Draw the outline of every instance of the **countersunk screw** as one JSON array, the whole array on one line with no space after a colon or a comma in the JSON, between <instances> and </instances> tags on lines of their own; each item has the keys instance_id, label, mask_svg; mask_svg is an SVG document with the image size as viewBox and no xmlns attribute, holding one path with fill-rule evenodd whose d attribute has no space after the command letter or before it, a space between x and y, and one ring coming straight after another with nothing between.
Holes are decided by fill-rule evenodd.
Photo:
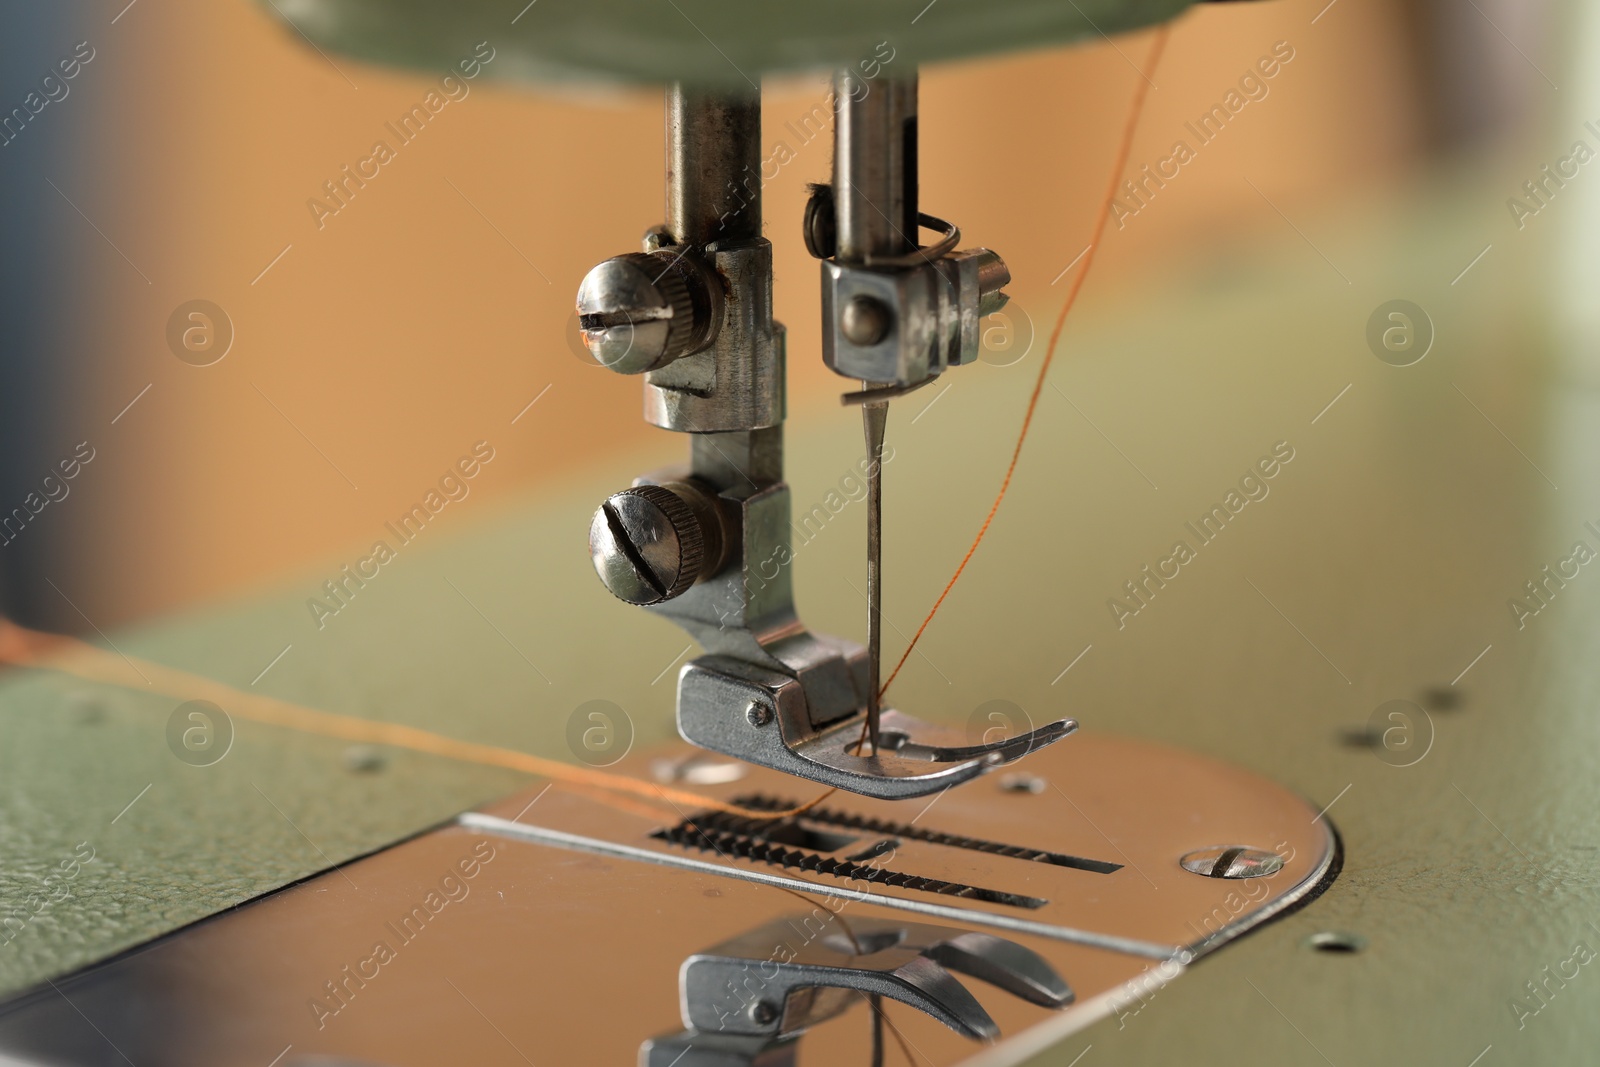
<instances>
[{"instance_id":1,"label":"countersunk screw","mask_svg":"<svg viewBox=\"0 0 1600 1067\"><path fill-rule=\"evenodd\" d=\"M752 1004L748 1010L751 1020L758 1025L765 1026L769 1025L777 1019L778 1015L776 1007L768 1001L758 1000Z\"/></svg>"},{"instance_id":2,"label":"countersunk screw","mask_svg":"<svg viewBox=\"0 0 1600 1067\"><path fill-rule=\"evenodd\" d=\"M1273 851L1234 845L1208 847L1187 853L1180 860L1181 866L1186 870L1203 876L1228 879L1243 879L1270 876L1283 868L1285 862L1282 856Z\"/></svg>"},{"instance_id":3,"label":"countersunk screw","mask_svg":"<svg viewBox=\"0 0 1600 1067\"><path fill-rule=\"evenodd\" d=\"M753 727L760 728L769 724L773 719L772 709L766 705L752 700L746 707L746 718Z\"/></svg>"}]
</instances>

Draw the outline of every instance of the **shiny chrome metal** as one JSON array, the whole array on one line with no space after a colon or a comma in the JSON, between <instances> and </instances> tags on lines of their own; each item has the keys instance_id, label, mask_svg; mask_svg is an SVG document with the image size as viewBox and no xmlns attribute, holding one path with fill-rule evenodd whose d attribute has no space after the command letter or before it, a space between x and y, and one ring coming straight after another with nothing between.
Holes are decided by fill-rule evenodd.
<instances>
[{"instance_id":1,"label":"shiny chrome metal","mask_svg":"<svg viewBox=\"0 0 1600 1067\"><path fill-rule=\"evenodd\" d=\"M957 906L837 886L829 883L783 875L761 869L618 842L550 828L546 825L479 813L468 813L459 818L462 828L496 836L612 858L636 860L690 872L725 876L740 881L861 904L879 906L956 922L963 922L1055 941L1119 953L1147 961L1169 961L1180 957L1184 951L1182 947Z\"/></svg>"},{"instance_id":2,"label":"shiny chrome metal","mask_svg":"<svg viewBox=\"0 0 1600 1067\"><path fill-rule=\"evenodd\" d=\"M784 916L685 960L680 979L685 1026L699 1031L777 1036L801 1032L839 1014L860 997L827 996L823 991L838 990L883 996L910 1005L969 1038L991 1040L1000 1035L996 1022L938 959L941 952L958 967L970 964L1008 989L1047 987L1061 994L1045 1003L1056 1008L1070 1001L1071 992L1045 959L1013 942L956 928L881 920L851 923L848 930L809 940L795 952L773 961L773 950L806 916ZM950 947L965 934L970 938L968 952ZM761 1005L776 1005L774 1013L751 1010Z\"/></svg>"},{"instance_id":3,"label":"shiny chrome metal","mask_svg":"<svg viewBox=\"0 0 1600 1067\"><path fill-rule=\"evenodd\" d=\"M865 750L866 658L861 648L810 635L805 651L818 650L820 657L796 672L764 669L741 659L711 655L697 658L681 670L678 691L678 729L689 742L824 785L882 799L905 799L935 793L1012 762L1062 739L1078 727L1072 719L1057 720L1023 735L986 746L963 746L957 736L892 709L880 709L881 747L869 756ZM763 724L776 720L778 730L753 728L750 716L729 716L728 708L748 708L752 703L771 712L760 716ZM818 722L812 715L831 712L834 719Z\"/></svg>"},{"instance_id":4,"label":"shiny chrome metal","mask_svg":"<svg viewBox=\"0 0 1600 1067\"><path fill-rule=\"evenodd\" d=\"M904 387L922 384L952 367L974 362L981 351L980 319L1004 306L1007 298L1002 290L1011 277L999 255L982 248L950 253L919 266L888 270L833 261L822 263L824 362L837 373L871 383ZM869 333L848 330L846 310L867 303L887 308L885 331Z\"/></svg>"},{"instance_id":5,"label":"shiny chrome metal","mask_svg":"<svg viewBox=\"0 0 1600 1067\"><path fill-rule=\"evenodd\" d=\"M881 749L880 725L882 622L882 463L888 407L887 400L862 405L862 416L868 458L867 479L867 553L866 590L868 602L868 669L866 715L867 735L874 755Z\"/></svg>"},{"instance_id":6,"label":"shiny chrome metal","mask_svg":"<svg viewBox=\"0 0 1600 1067\"><path fill-rule=\"evenodd\" d=\"M832 189L815 188L806 209L806 246L822 260L823 362L839 374L881 386L904 388L930 381L949 367L974 361L980 350L979 319L1003 306L1010 275L999 255L986 249L954 251L961 235L957 226L917 210L917 83L915 77L881 82L854 93L859 83L848 70L837 73L834 175ZM940 229L942 238L927 248L918 244L921 227ZM884 309L868 317L860 311L865 308Z\"/></svg>"},{"instance_id":7,"label":"shiny chrome metal","mask_svg":"<svg viewBox=\"0 0 1600 1067\"><path fill-rule=\"evenodd\" d=\"M870 387L845 393L840 396L841 406L847 406L891 400L914 392L936 380L932 378L926 378L918 382L902 385L898 384L885 386Z\"/></svg>"},{"instance_id":8,"label":"shiny chrome metal","mask_svg":"<svg viewBox=\"0 0 1600 1067\"><path fill-rule=\"evenodd\" d=\"M768 1048L792 1057L796 1039L866 999L872 1012L881 1013L880 998L887 997L916 1008L967 1039L992 1041L1000 1036L1000 1026L951 972L969 975L1041 1007L1058 1009L1073 1001L1072 990L1047 959L1021 944L974 931L919 923L867 919L843 923L841 931L805 939L798 950L781 953L776 950L813 919L810 914L786 915L686 959L679 973L684 1032L651 1039L641 1047L640 1063L700 1067L762 1064Z\"/></svg>"},{"instance_id":9,"label":"shiny chrome metal","mask_svg":"<svg viewBox=\"0 0 1600 1067\"><path fill-rule=\"evenodd\" d=\"M772 317L772 269L770 244L761 236L760 97L758 90L705 91L674 84L666 92L666 237L676 246L663 247L658 255L687 249L706 258L724 294L712 342L698 352L646 375L644 419L662 428L689 433L748 431L776 426L783 420L785 404L784 333Z\"/></svg>"},{"instance_id":10,"label":"shiny chrome metal","mask_svg":"<svg viewBox=\"0 0 1600 1067\"><path fill-rule=\"evenodd\" d=\"M664 831L677 819L711 830L724 824L715 812L696 812L681 805L654 822L649 813L616 809L579 790L558 784L514 823L528 797L463 817L464 824L488 832L591 853L708 872L834 900L830 912L863 902L1002 933L1094 946L1155 961L1203 956L1318 890L1338 871L1337 837L1314 807L1277 783L1187 752L1130 740L1092 735L1032 754L1028 767L1046 783L1042 794L1019 797L1000 789L959 790L942 800L911 804L840 793L799 817L761 823L776 852L740 849L732 839L717 835L702 847L689 847ZM1221 841L1266 841L1283 862L1278 870L1247 881L1195 877L1176 862L1196 836ZM698 790L711 799L763 813L792 807L812 795L783 774L756 766L740 781ZM929 889L930 879L995 890L987 894ZM1006 896L1043 901L1036 907L997 903ZM650 755L627 757L648 767ZM1080 997L1090 996L1074 979Z\"/></svg>"},{"instance_id":11,"label":"shiny chrome metal","mask_svg":"<svg viewBox=\"0 0 1600 1067\"><path fill-rule=\"evenodd\" d=\"M869 296L858 296L844 305L840 313L840 329L844 336L854 344L869 346L879 343L888 333L892 325L891 312L885 305Z\"/></svg>"},{"instance_id":12,"label":"shiny chrome metal","mask_svg":"<svg viewBox=\"0 0 1600 1067\"><path fill-rule=\"evenodd\" d=\"M579 292L578 307L584 341L599 362L622 373L645 374L644 418L656 426L684 433L742 432L773 427L781 423L785 409L784 332L772 318L771 245L760 235L760 99L757 90L701 91L674 84L666 92L667 223L646 233L643 252L607 259L588 274Z\"/></svg>"},{"instance_id":13,"label":"shiny chrome metal","mask_svg":"<svg viewBox=\"0 0 1600 1067\"><path fill-rule=\"evenodd\" d=\"M692 434L690 467L643 477L596 512L590 529L591 559L609 590L630 603L644 605L682 626L706 653L680 671L677 699L679 734L711 750L869 796L907 797L943 789L1067 735L1075 724L1058 720L1017 742L974 747L948 743L937 730L896 712L892 747L881 737L877 671L881 655L881 538L870 537L868 652L851 643L811 633L798 619L791 590L790 493L783 481L784 333L772 318L772 248L761 236L758 92L692 90L674 85L666 99L667 223L646 233L645 252L608 261L591 273L579 298L587 341L604 362L645 375L645 418L657 426ZM840 254L893 256L916 251L915 78L875 87L848 106L843 217L850 234ZM899 347L909 326L928 335L916 350L942 368L948 346L940 337L962 333L951 313L902 317L913 304L862 293L843 327L863 345ZM935 305L934 285L948 272L976 316L978 277L995 277L993 255L958 253L913 271L865 271L867 278L904 278ZM880 400L863 414L872 464L870 521L881 525L881 458L885 407ZM875 744L871 758L855 751L862 728Z\"/></svg>"},{"instance_id":14,"label":"shiny chrome metal","mask_svg":"<svg viewBox=\"0 0 1600 1067\"><path fill-rule=\"evenodd\" d=\"M659 369L679 358L702 349L714 339L721 315L721 285L711 283L697 256L685 249L630 254L609 259L591 270L578 289L577 304L582 340L599 364L620 373L637 374Z\"/></svg>"},{"instance_id":15,"label":"shiny chrome metal","mask_svg":"<svg viewBox=\"0 0 1600 1067\"><path fill-rule=\"evenodd\" d=\"M1282 869L1285 860L1277 852L1267 849L1236 846L1215 846L1191 851L1181 857L1180 864L1186 871L1208 877L1227 879L1246 879L1269 876Z\"/></svg>"},{"instance_id":16,"label":"shiny chrome metal","mask_svg":"<svg viewBox=\"0 0 1600 1067\"><path fill-rule=\"evenodd\" d=\"M0 1057L49 1063L132 1062L188 1067L266 1063L293 1044L284 1060L329 1058L368 1063L629 1063L645 1040L681 1027L680 966L706 948L789 916L789 932L767 950L771 959L849 943L881 944L880 930L931 922L951 929L921 953L951 973L993 981L1016 996L983 996L984 1008L1004 1032L984 1062L1022 1063L1048 1034L1054 1041L1141 1000L1166 981L1184 981L1187 963L1323 889L1337 865L1335 834L1314 806L1264 778L1165 746L1107 737L1085 737L1034 756L1038 772L1063 788L1020 799L997 789L963 790L935 803L899 804L840 794L813 811L833 840L799 838L785 849L817 858L815 869L784 868L711 850L691 851L653 836L685 815L579 785L538 782L450 825L346 864L53 982L0 1006ZM1282 871L1247 883L1193 876L1173 861L1196 836L1215 841L1269 841L1285 861ZM801 1040L815 1063L863 1063L868 1036L858 1014L815 1024ZM743 781L696 784L695 790L726 805L754 791L785 803L807 798L786 775L753 767ZM976 881L1049 900L1027 910L923 889L926 878ZM914 1038L925 1063L965 1063L974 1047L954 1031L926 1026ZM1057 1009L1060 986L983 938L992 934L1025 948L1071 985L1077 999ZM659 759L677 765L696 753L684 746L628 756L615 770L640 780ZM855 856L884 875L871 882L829 874L829 859ZM1035 857L1105 855L1110 837L1122 866L1090 870ZM796 898L775 888L802 893L816 906L798 917ZM775 819L769 832L777 839L795 826ZM1011 848L992 849L1002 827ZM884 832L896 823L923 836Z\"/></svg>"},{"instance_id":17,"label":"shiny chrome metal","mask_svg":"<svg viewBox=\"0 0 1600 1067\"><path fill-rule=\"evenodd\" d=\"M706 347L645 375L644 416L647 422L665 429L688 433L751 431L778 426L785 416L785 332L772 318L772 272L771 245L764 239L728 238L703 246L701 253L715 275L724 296L714 338ZM674 250L663 248L657 256Z\"/></svg>"},{"instance_id":18,"label":"shiny chrome metal","mask_svg":"<svg viewBox=\"0 0 1600 1067\"><path fill-rule=\"evenodd\" d=\"M703 489L686 481L657 485L641 485L613 495L594 513L589 534L591 559L603 583L618 598L638 606L662 602L683 594L696 582L720 569L725 552L726 538L718 506Z\"/></svg>"}]
</instances>

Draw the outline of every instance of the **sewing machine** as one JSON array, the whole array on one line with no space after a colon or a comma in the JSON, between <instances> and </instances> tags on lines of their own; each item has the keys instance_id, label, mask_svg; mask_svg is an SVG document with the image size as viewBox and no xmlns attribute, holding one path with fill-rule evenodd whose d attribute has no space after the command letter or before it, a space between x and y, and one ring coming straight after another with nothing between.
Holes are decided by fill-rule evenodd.
<instances>
[{"instance_id":1,"label":"sewing machine","mask_svg":"<svg viewBox=\"0 0 1600 1067\"><path fill-rule=\"evenodd\" d=\"M537 533L546 568L564 572L548 614L572 613L583 670L600 676L638 631L611 634L608 595L680 627L699 649L652 708L682 739L616 750L604 708L577 719L575 753L598 770L658 786L661 798L609 795L591 779L539 781L402 841L71 976L0 1012L0 1052L27 1062L362 1064L637 1062L645 1067L776 1067L825 1061L998 1064L1128 1062L1233 1062L1246 1045L1295 1050L1278 1062L1320 1062L1321 1052L1278 1007L1277 979L1179 1016L1206 1022L1162 1030L1145 1007L1205 996L1210 957L1280 918L1313 916L1346 861L1331 811L1337 786L1313 803L1302 788L1213 758L1188 707L1173 711L1172 746L1095 730L1092 711L1033 717L1008 700L983 703L966 723L885 691L883 585L929 557L883 559L883 496L885 444L905 401L980 359L984 318L1006 305L1007 264L918 198L918 64L1135 29L1180 14L1185 1L962 4L887 14L846 2L765 8L710 2L643 6L620 25L606 5L539 5L540 32L497 38L511 13L477 3L435 9L383 0L275 0L275 12L316 48L409 67L447 67L495 37L494 78L663 84L666 219L645 231L641 248L599 262L575 290L581 342L598 365L641 380L645 421L685 436L687 462L662 464L606 498L587 520L590 561L604 589L585 574L573 504L556 509ZM785 329L772 318L772 245L800 241L819 264L822 318L820 359L841 378L842 404L861 413L866 556L860 642L807 629L796 610L795 511L786 477ZM831 68L832 182L814 187L802 219L762 215L761 77ZM1418 705L1403 702L1356 741L1406 766ZM1276 960L1276 978L1366 947L1356 934L1320 928L1300 962ZM1257 719L1255 735L1235 746L1251 767L1270 765L1271 733ZM1264 486L1297 456L1293 447L1266 455L1244 477ZM963 537L982 517L920 504L914 522L936 516ZM1126 583L1141 610L1181 572ZM1002 471L954 457L951 466L987 486Z\"/></svg>"}]
</instances>

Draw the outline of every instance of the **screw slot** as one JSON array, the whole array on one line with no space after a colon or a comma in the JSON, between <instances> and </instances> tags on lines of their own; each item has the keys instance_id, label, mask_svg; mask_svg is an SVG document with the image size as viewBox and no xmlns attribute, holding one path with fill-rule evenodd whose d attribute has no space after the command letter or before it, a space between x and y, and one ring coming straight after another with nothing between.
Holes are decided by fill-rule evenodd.
<instances>
[{"instance_id":1,"label":"screw slot","mask_svg":"<svg viewBox=\"0 0 1600 1067\"><path fill-rule=\"evenodd\" d=\"M1282 856L1273 851L1238 845L1209 847L1192 851L1180 858L1180 865L1189 872L1208 877L1228 879L1244 879L1270 876L1281 870L1285 862Z\"/></svg>"}]
</instances>

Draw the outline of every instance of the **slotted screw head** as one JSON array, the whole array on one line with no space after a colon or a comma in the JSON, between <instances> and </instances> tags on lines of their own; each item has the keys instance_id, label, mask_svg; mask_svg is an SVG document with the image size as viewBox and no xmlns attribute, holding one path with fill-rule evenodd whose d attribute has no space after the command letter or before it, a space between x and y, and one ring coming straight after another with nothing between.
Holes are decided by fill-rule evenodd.
<instances>
[{"instance_id":1,"label":"slotted screw head","mask_svg":"<svg viewBox=\"0 0 1600 1067\"><path fill-rule=\"evenodd\" d=\"M586 347L600 364L620 373L637 374L660 368L687 352L704 333L704 323L697 318L695 304L685 273L674 260L674 253L634 253L609 259L592 269L581 284L577 297L580 331Z\"/></svg>"},{"instance_id":2,"label":"slotted screw head","mask_svg":"<svg viewBox=\"0 0 1600 1067\"><path fill-rule=\"evenodd\" d=\"M603 583L617 598L636 605L654 604L676 597L695 584L707 562L707 532L692 507L672 490L660 485L641 485L612 495L597 510L591 522L589 541L592 561Z\"/></svg>"},{"instance_id":3,"label":"slotted screw head","mask_svg":"<svg viewBox=\"0 0 1600 1067\"><path fill-rule=\"evenodd\" d=\"M1195 850L1184 855L1180 861L1184 869L1203 876L1228 879L1243 879L1270 876L1283 868L1285 862L1282 856L1273 851L1236 845L1232 846L1216 846Z\"/></svg>"}]
</instances>

